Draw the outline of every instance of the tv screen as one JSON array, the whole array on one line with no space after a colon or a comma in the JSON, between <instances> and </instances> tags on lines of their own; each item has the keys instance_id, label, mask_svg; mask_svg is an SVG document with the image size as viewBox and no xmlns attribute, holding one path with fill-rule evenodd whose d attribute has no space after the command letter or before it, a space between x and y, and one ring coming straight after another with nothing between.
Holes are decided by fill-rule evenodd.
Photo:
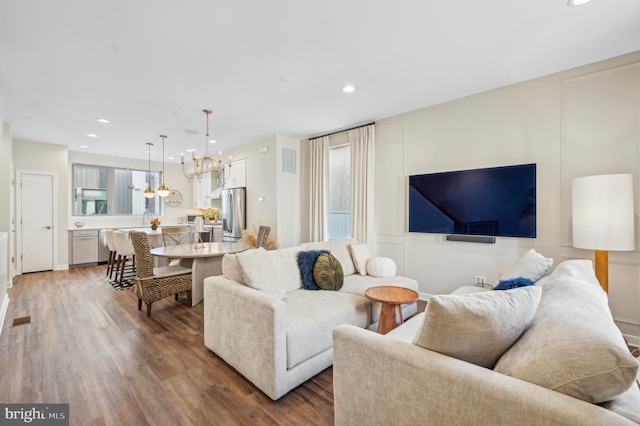
<instances>
[{"instance_id":1,"label":"tv screen","mask_svg":"<svg viewBox=\"0 0 640 426\"><path fill-rule=\"evenodd\" d=\"M409 176L409 232L519 237L536 238L536 164L521 165L417 175Z\"/></svg>"}]
</instances>

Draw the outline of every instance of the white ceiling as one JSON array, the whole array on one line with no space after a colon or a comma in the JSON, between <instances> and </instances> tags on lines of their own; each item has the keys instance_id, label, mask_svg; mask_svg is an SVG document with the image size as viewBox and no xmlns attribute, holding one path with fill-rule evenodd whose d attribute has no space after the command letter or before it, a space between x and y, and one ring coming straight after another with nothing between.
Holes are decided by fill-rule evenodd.
<instances>
[{"instance_id":1,"label":"white ceiling","mask_svg":"<svg viewBox=\"0 0 640 426\"><path fill-rule=\"evenodd\" d=\"M13 138L68 145L70 150L147 159L146 142L155 142L154 150L159 153L160 134L167 135L166 154L178 160L180 153L194 146L201 155L204 150L205 116L201 109L212 108L211 137L218 141L213 150L223 150L277 134L300 138L326 133L638 50L640 50L640 0L596 0L582 7L568 7L565 0L451 0L233 0L99 0L3 0L0 4L0 92L5 102L5 121L11 124ZM358 91L347 96L340 88L350 82ZM113 121L106 125L95 122L99 116ZM187 134L184 130L197 130L199 135ZM99 134L99 138L88 138L87 133Z\"/></svg>"}]
</instances>

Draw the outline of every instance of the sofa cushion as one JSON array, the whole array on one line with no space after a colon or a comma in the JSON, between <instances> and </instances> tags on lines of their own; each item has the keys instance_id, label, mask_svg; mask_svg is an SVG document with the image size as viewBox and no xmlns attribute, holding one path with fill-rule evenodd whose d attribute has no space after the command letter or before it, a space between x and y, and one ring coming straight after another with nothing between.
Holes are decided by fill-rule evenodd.
<instances>
[{"instance_id":1,"label":"sofa cushion","mask_svg":"<svg viewBox=\"0 0 640 426\"><path fill-rule=\"evenodd\" d=\"M271 295L279 299L284 299L286 292L295 290L301 287L302 285L296 259L299 248L298 246L268 251L261 247L254 250L250 250L237 254L237 259L242 270L243 278L247 286Z\"/></svg>"},{"instance_id":2,"label":"sofa cushion","mask_svg":"<svg viewBox=\"0 0 640 426\"><path fill-rule=\"evenodd\" d=\"M553 258L546 258L533 249L529 249L506 271L500 275L498 281L508 280L515 278L527 278L533 281L534 283L544 276L553 264Z\"/></svg>"},{"instance_id":3,"label":"sofa cushion","mask_svg":"<svg viewBox=\"0 0 640 426\"><path fill-rule=\"evenodd\" d=\"M372 257L367 264L367 270L368 274L374 277L386 278L395 276L396 272L396 266L395 262L391 259L386 257Z\"/></svg>"},{"instance_id":4,"label":"sofa cushion","mask_svg":"<svg viewBox=\"0 0 640 426\"><path fill-rule=\"evenodd\" d=\"M385 278L381 278L369 276L362 276L358 274L354 274L344 277L344 282L340 292L351 293L364 297L365 292L368 288L378 286L399 286L408 288L419 292L418 283L415 279L402 276L397 276ZM371 302L370 323L374 324L379 321L381 307L381 303L375 302Z\"/></svg>"},{"instance_id":5,"label":"sofa cushion","mask_svg":"<svg viewBox=\"0 0 640 426\"><path fill-rule=\"evenodd\" d=\"M625 392L633 383L639 365L630 353L619 330L613 321L608 305L607 295L600 286L594 274L591 260L570 260L560 264L553 273L539 282L543 290L541 301L531 326L514 346L503 355L495 366L495 371L552 389L588 402L597 403L608 401Z\"/></svg>"},{"instance_id":6,"label":"sofa cushion","mask_svg":"<svg viewBox=\"0 0 640 426\"><path fill-rule=\"evenodd\" d=\"M246 285L243 278L242 274L242 270L237 259L237 254L228 253L223 256L222 263L222 269L224 277L233 281Z\"/></svg>"},{"instance_id":7,"label":"sofa cushion","mask_svg":"<svg viewBox=\"0 0 640 426\"><path fill-rule=\"evenodd\" d=\"M332 330L340 324L350 324L362 328L368 327L369 305L368 299L353 294L330 291L308 291L301 289L287 293L285 300L286 308L286 332L287 368L291 368L333 346Z\"/></svg>"},{"instance_id":8,"label":"sofa cushion","mask_svg":"<svg viewBox=\"0 0 640 426\"><path fill-rule=\"evenodd\" d=\"M361 275L367 275L367 263L372 256L369 247L368 243L359 243L357 244L350 244L349 246L351 253L353 262L355 266L357 272Z\"/></svg>"},{"instance_id":9,"label":"sofa cushion","mask_svg":"<svg viewBox=\"0 0 640 426\"><path fill-rule=\"evenodd\" d=\"M344 240L333 240L326 242L315 242L302 244L302 250L320 250L322 249L327 250L340 261L343 269L344 276L353 275L356 271L355 266L352 259L349 247L352 244L358 244L357 240L353 239L346 239Z\"/></svg>"},{"instance_id":10,"label":"sofa cushion","mask_svg":"<svg viewBox=\"0 0 640 426\"><path fill-rule=\"evenodd\" d=\"M324 290L337 291L342 287L344 278L342 267L339 261L333 256L329 254L321 254L317 259L313 269L313 274L314 280L319 287Z\"/></svg>"},{"instance_id":11,"label":"sofa cushion","mask_svg":"<svg viewBox=\"0 0 640 426\"><path fill-rule=\"evenodd\" d=\"M300 272L301 281L305 289L310 290L318 290L320 289L314 279L313 273L317 258L322 254L330 254L330 252L326 250L310 250L306 251L299 251L297 261Z\"/></svg>"},{"instance_id":12,"label":"sofa cushion","mask_svg":"<svg viewBox=\"0 0 640 426\"><path fill-rule=\"evenodd\" d=\"M426 308L421 330L415 335L413 343L430 350L488 368L492 368L500 357L522 334L532 321L541 296L541 288L532 286L502 291L483 292L464 295L453 295L435 296L430 298Z\"/></svg>"}]
</instances>

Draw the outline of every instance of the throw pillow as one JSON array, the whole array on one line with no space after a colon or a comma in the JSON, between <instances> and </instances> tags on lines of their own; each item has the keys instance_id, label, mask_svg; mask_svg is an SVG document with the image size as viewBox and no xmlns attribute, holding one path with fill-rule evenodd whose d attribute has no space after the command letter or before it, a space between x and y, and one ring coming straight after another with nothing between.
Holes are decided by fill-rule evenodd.
<instances>
[{"instance_id":1,"label":"throw pillow","mask_svg":"<svg viewBox=\"0 0 640 426\"><path fill-rule=\"evenodd\" d=\"M521 287L527 286L534 285L534 282L530 279L522 277L518 277L516 278L508 279L499 281L498 285L493 288L493 290L506 290Z\"/></svg>"},{"instance_id":2,"label":"throw pillow","mask_svg":"<svg viewBox=\"0 0 640 426\"><path fill-rule=\"evenodd\" d=\"M591 260L569 260L561 263L545 280L541 301L531 326L511 349L505 352L495 366L495 371L554 390L591 403L600 403L611 400L625 392L634 382L639 365L630 353L619 330L613 321L608 305L607 295L600 286L594 274Z\"/></svg>"},{"instance_id":3,"label":"throw pillow","mask_svg":"<svg viewBox=\"0 0 640 426\"><path fill-rule=\"evenodd\" d=\"M374 277L386 278L395 276L396 272L396 266L395 262L391 259L386 257L372 257L367 263L367 270L368 274Z\"/></svg>"},{"instance_id":4,"label":"throw pillow","mask_svg":"<svg viewBox=\"0 0 640 426\"><path fill-rule=\"evenodd\" d=\"M499 281L521 277L530 279L534 283L544 276L553 264L553 258L546 258L532 249L530 249L520 257L517 262L499 276Z\"/></svg>"},{"instance_id":5,"label":"throw pillow","mask_svg":"<svg viewBox=\"0 0 640 426\"><path fill-rule=\"evenodd\" d=\"M350 247L351 255L357 271L361 276L367 275L367 263L372 256L369 247L368 243L360 243L358 244L351 244Z\"/></svg>"},{"instance_id":6,"label":"throw pillow","mask_svg":"<svg viewBox=\"0 0 640 426\"><path fill-rule=\"evenodd\" d=\"M222 263L222 268L223 274L226 278L239 283L245 285L243 277L241 268L237 259L237 254L228 253L223 256Z\"/></svg>"},{"instance_id":7,"label":"throw pillow","mask_svg":"<svg viewBox=\"0 0 640 426\"><path fill-rule=\"evenodd\" d=\"M421 328L415 336L413 343L430 350L463 360L487 368L492 368L504 352L515 343L532 321L541 296L541 288L534 286L495 292L491 291L457 296L453 295L435 296L429 299Z\"/></svg>"},{"instance_id":8,"label":"throw pillow","mask_svg":"<svg viewBox=\"0 0 640 426\"><path fill-rule=\"evenodd\" d=\"M344 278L343 270L340 262L333 256L329 254L321 254L316 261L313 271L314 280L319 287L324 290L338 290L342 287Z\"/></svg>"},{"instance_id":9,"label":"throw pillow","mask_svg":"<svg viewBox=\"0 0 640 426\"><path fill-rule=\"evenodd\" d=\"M300 278L299 269L296 260L299 247L292 247L268 251L261 247L256 249L248 250L237 254L237 259L241 267L243 278L247 286L271 295L279 299L284 299L287 292L300 288L302 285Z\"/></svg>"},{"instance_id":10,"label":"throw pillow","mask_svg":"<svg viewBox=\"0 0 640 426\"><path fill-rule=\"evenodd\" d=\"M347 239L343 240L333 240L326 242L314 242L302 244L302 250L317 250L322 249L329 250L333 256L335 256L340 261L345 276L355 274L356 270L349 248L349 245L358 243L357 239Z\"/></svg>"},{"instance_id":11,"label":"throw pillow","mask_svg":"<svg viewBox=\"0 0 640 426\"><path fill-rule=\"evenodd\" d=\"M322 254L330 254L329 250L310 250L306 251L302 251L298 253L297 263L300 270L300 275L304 288L310 290L320 290L314 279L313 274L314 266L318 257Z\"/></svg>"}]
</instances>

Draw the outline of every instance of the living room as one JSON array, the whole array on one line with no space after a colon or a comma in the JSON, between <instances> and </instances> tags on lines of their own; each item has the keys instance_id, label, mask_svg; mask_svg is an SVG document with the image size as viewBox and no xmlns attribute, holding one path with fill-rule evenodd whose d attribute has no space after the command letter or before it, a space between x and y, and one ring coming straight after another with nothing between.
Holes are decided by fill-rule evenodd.
<instances>
[{"instance_id":1,"label":"living room","mask_svg":"<svg viewBox=\"0 0 640 426\"><path fill-rule=\"evenodd\" d=\"M460 96L423 107L419 101L407 112L375 117L376 138L375 223L371 248L376 255L393 258L399 274L418 280L421 295L448 294L460 286L472 284L474 275L483 275L491 283L530 247L559 263L568 259L593 259L593 252L572 247L571 224L571 179L581 176L611 173L633 173L637 201L639 188L638 144L640 140L640 52L636 48L626 53L576 67L560 68L555 72L518 81L478 93L469 93L460 88ZM407 176L416 174L521 164L537 163L537 235L535 239L500 238L492 245L444 241L441 235L407 233ZM11 135L11 123L6 124L0 146L2 170L55 171L58 175L59 214L57 224L59 231L56 266L69 265L66 230L76 219L68 212L71 164L76 161L110 164L124 161L128 166L146 170L146 153L139 158L123 160L116 157L80 153L70 150L61 140L55 144L23 139ZM640 345L640 287L637 279L640 262L637 251L610 253L609 266L610 281L609 304L616 323L631 345ZM328 127L300 138L300 226L290 244L309 241L309 201L308 196L310 156L307 137L358 124L353 122L337 128ZM275 155L279 134L258 139L242 146L226 149L225 154L240 158L250 147L255 165L268 155ZM6 172L0 179L0 195L5 202L0 215L3 231L11 231L12 177ZM166 165L166 181L185 195L185 205L189 205L190 188L177 162ZM249 213L248 223L258 223L263 215L277 217L277 210L261 211L256 208ZM278 193L267 186L255 193L266 194L267 203ZM285 235L285 228L275 220L270 223L276 235ZM505 74L509 74L510 60L504 59L499 68ZM170 213L180 216L192 211L186 207ZM257 148L269 146L268 154L260 155ZM259 182L261 173L254 170L253 182ZM160 162L153 160L153 169L160 169ZM0 107L0 118L8 114ZM5 323L3 334L9 329Z\"/></svg>"}]
</instances>

